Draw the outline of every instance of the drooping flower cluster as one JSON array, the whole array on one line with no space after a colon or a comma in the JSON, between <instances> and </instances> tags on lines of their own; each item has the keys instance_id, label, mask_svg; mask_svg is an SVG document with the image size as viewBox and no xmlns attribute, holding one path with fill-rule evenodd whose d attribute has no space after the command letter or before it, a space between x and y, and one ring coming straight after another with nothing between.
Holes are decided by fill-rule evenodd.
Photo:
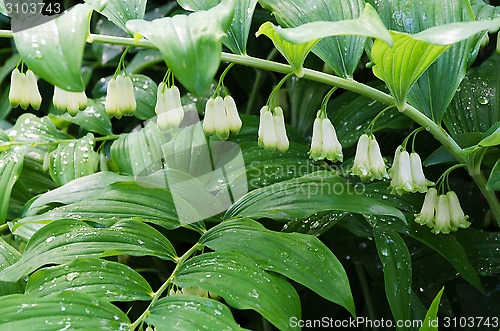
<instances>
[{"instance_id":1,"label":"drooping flower cluster","mask_svg":"<svg viewBox=\"0 0 500 331\"><path fill-rule=\"evenodd\" d=\"M136 103L133 84L130 78L131 77L119 75L116 78L112 78L108 83L105 107L106 113L111 117L121 118L123 115L128 116L132 116L135 112L137 106Z\"/></svg>"},{"instance_id":2,"label":"drooping flower cluster","mask_svg":"<svg viewBox=\"0 0 500 331\"><path fill-rule=\"evenodd\" d=\"M415 222L422 225L426 225L432 228L432 232L436 234L442 233L447 234L452 231L456 231L460 228L465 228L469 227L471 223L467 221L468 217L464 213L460 205L457 195L453 191L449 191L446 195L438 195L436 188L430 188L427 193L420 213L416 215Z\"/></svg>"},{"instance_id":3,"label":"drooping flower cluster","mask_svg":"<svg viewBox=\"0 0 500 331\"><path fill-rule=\"evenodd\" d=\"M286 132L283 111L281 107L274 107L274 115L266 105L260 109L260 120L258 132L258 140L259 146L264 147L266 150L271 151L277 150L281 152L286 152L289 147L289 141Z\"/></svg>"},{"instance_id":4,"label":"drooping flower cluster","mask_svg":"<svg viewBox=\"0 0 500 331\"><path fill-rule=\"evenodd\" d=\"M184 116L184 110L181 101L180 93L179 89L175 85L167 89L165 82L164 84L163 82L159 84L157 92L157 102L155 107L155 111L157 115L157 123L161 130L165 131L169 128L177 128L183 120Z\"/></svg>"},{"instance_id":5,"label":"drooping flower cluster","mask_svg":"<svg viewBox=\"0 0 500 331\"><path fill-rule=\"evenodd\" d=\"M21 73L17 68L12 71L11 76L11 84L9 94L9 100L12 107L15 108L19 106L24 110L25 110L31 105L35 110L39 110L42 100L42 98L39 92L37 84L37 80L33 72L28 69L26 73Z\"/></svg>"},{"instance_id":6,"label":"drooping flower cluster","mask_svg":"<svg viewBox=\"0 0 500 331\"><path fill-rule=\"evenodd\" d=\"M378 143L373 135L369 136L367 134L363 134L360 138L358 142L353 166L350 171L353 175L359 175L362 181L366 181L386 178L390 178L387 172L385 163L380 151Z\"/></svg>"},{"instance_id":7,"label":"drooping flower cluster","mask_svg":"<svg viewBox=\"0 0 500 331\"><path fill-rule=\"evenodd\" d=\"M414 193L418 192L423 193L427 192L429 186L433 186L434 183L426 179L424 174L421 160L418 154L414 152L410 154L400 146L396 150L392 167L390 171L392 178L389 188L392 188L392 193L396 193L400 195L404 193Z\"/></svg>"},{"instance_id":8,"label":"drooping flower cluster","mask_svg":"<svg viewBox=\"0 0 500 331\"><path fill-rule=\"evenodd\" d=\"M341 161L343 160L342 147L338 139L334 128L330 120L327 117L321 118L321 111L318 111L318 116L315 120L313 126L313 132L311 146L309 153L312 159L317 160L327 159L334 162Z\"/></svg>"},{"instance_id":9,"label":"drooping flower cluster","mask_svg":"<svg viewBox=\"0 0 500 331\"><path fill-rule=\"evenodd\" d=\"M203 125L204 132L210 135L215 133L221 140L225 140L229 137L229 133L232 132L238 134L241 128L242 122L238 113L235 101L231 96L227 96L223 99L219 95L218 97L209 99L206 104L205 111L205 115Z\"/></svg>"},{"instance_id":10,"label":"drooping flower cluster","mask_svg":"<svg viewBox=\"0 0 500 331\"><path fill-rule=\"evenodd\" d=\"M87 105L87 98L84 92L70 92L62 89L54 85L53 103L57 110L63 111L67 111L72 116L76 116L79 110L84 110Z\"/></svg>"}]
</instances>

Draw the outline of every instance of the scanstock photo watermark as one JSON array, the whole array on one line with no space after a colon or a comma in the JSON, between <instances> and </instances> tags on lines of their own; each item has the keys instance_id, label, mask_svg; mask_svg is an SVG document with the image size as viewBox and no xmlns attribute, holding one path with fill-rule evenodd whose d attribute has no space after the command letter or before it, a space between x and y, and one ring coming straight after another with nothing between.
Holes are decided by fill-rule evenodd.
<instances>
[{"instance_id":1,"label":"scanstock photo watermark","mask_svg":"<svg viewBox=\"0 0 500 331\"><path fill-rule=\"evenodd\" d=\"M455 329L460 328L499 328L499 317L450 317L438 317L434 319L418 320L406 320L378 319L370 319L365 317L361 317L345 319L336 319L328 317L324 317L320 319L300 319L296 317L291 317L289 323L292 328L298 327L307 329L312 328L343 328L386 329L409 328L417 329L424 328L451 328Z\"/></svg>"}]
</instances>

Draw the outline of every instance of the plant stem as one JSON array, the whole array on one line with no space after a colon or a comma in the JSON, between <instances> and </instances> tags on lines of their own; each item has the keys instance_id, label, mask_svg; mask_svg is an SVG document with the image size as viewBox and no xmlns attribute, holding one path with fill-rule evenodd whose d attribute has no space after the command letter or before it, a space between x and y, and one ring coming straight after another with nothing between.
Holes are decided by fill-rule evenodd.
<instances>
[{"instance_id":1,"label":"plant stem","mask_svg":"<svg viewBox=\"0 0 500 331\"><path fill-rule=\"evenodd\" d=\"M372 321L375 321L376 319L375 311L374 310L368 285L363 268L361 262L355 261L354 263L355 267L361 286L365 302L369 317ZM377 330L379 328L373 327L373 330Z\"/></svg>"},{"instance_id":2,"label":"plant stem","mask_svg":"<svg viewBox=\"0 0 500 331\"><path fill-rule=\"evenodd\" d=\"M183 255L177 259L176 266L171 274L168 278L162 285L153 295L152 300L148 307L135 322L131 324L130 330L134 330L138 327L149 314L150 310L159 299L164 291L168 288L174 278L175 278L176 274L184 262L192 256L196 251L203 246L197 243L192 247Z\"/></svg>"},{"instance_id":3,"label":"plant stem","mask_svg":"<svg viewBox=\"0 0 500 331\"><path fill-rule=\"evenodd\" d=\"M500 202L496 196L494 191L489 190L485 187L487 182L485 177L481 171L469 171L470 175L478 187L490 206L492 212L496 220L499 227L500 227Z\"/></svg>"},{"instance_id":4,"label":"plant stem","mask_svg":"<svg viewBox=\"0 0 500 331\"><path fill-rule=\"evenodd\" d=\"M6 223L1 225L0 226L0 234L7 229L8 229L8 224Z\"/></svg>"}]
</instances>

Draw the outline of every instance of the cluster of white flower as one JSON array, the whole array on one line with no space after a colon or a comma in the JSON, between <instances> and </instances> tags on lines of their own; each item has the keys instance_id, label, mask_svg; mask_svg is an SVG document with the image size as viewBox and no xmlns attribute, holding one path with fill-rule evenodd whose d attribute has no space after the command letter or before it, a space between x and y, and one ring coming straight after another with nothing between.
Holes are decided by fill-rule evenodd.
<instances>
[{"instance_id":1,"label":"cluster of white flower","mask_svg":"<svg viewBox=\"0 0 500 331\"><path fill-rule=\"evenodd\" d=\"M183 120L184 116L184 110L181 101L180 92L176 85L169 88L165 87L167 86L163 82L159 84L157 92L157 102L155 107L155 111L157 115L157 123L161 130L165 131L169 128L177 128Z\"/></svg>"},{"instance_id":2,"label":"cluster of white flower","mask_svg":"<svg viewBox=\"0 0 500 331\"><path fill-rule=\"evenodd\" d=\"M460 205L457 195L452 191L448 191L446 195L443 194L438 196L436 188L430 188L425 197L421 212L414 216L416 216L414 221L422 225L426 225L432 228L432 232L436 234L442 233L446 234L452 231L456 231L460 228L465 228L469 227L471 223L467 221L468 217L464 213Z\"/></svg>"},{"instance_id":3,"label":"cluster of white flower","mask_svg":"<svg viewBox=\"0 0 500 331\"><path fill-rule=\"evenodd\" d=\"M404 193L415 193L417 192L424 193L428 191L428 187L434 185L434 183L426 179L424 174L421 160L418 154L413 151L410 155L406 150L402 150L402 146L399 146L396 150L393 162L393 165L390 171L392 178L389 188L391 188L393 193L401 195Z\"/></svg>"},{"instance_id":4,"label":"cluster of white flower","mask_svg":"<svg viewBox=\"0 0 500 331\"><path fill-rule=\"evenodd\" d=\"M72 116L76 116L79 110L84 110L87 105L87 98L84 92L70 92L62 89L54 85L53 103L56 109L63 111L67 111Z\"/></svg>"},{"instance_id":5,"label":"cluster of white flower","mask_svg":"<svg viewBox=\"0 0 500 331\"><path fill-rule=\"evenodd\" d=\"M21 73L17 68L12 71L11 78L11 84L9 94L9 100L12 107L15 108L19 106L25 110L31 105L35 110L39 110L42 100L41 95L40 95L37 84L37 80L33 72L28 69L26 73Z\"/></svg>"},{"instance_id":6,"label":"cluster of white flower","mask_svg":"<svg viewBox=\"0 0 500 331\"><path fill-rule=\"evenodd\" d=\"M374 135L368 136L367 134L363 134L359 139L357 146L353 167L349 171L355 175L359 175L362 181L367 181L376 179L380 180L384 178L390 178L387 172L385 163L380 151L380 149Z\"/></svg>"},{"instance_id":7,"label":"cluster of white flower","mask_svg":"<svg viewBox=\"0 0 500 331\"><path fill-rule=\"evenodd\" d=\"M325 158L333 162L341 161L343 160L342 147L337 137L334 127L329 119L321 116L321 111L320 109L313 125L313 132L310 152L309 150L310 157L317 161Z\"/></svg>"},{"instance_id":8,"label":"cluster of white flower","mask_svg":"<svg viewBox=\"0 0 500 331\"><path fill-rule=\"evenodd\" d=\"M205 111L205 115L203 125L204 132L210 135L216 134L221 140L225 140L229 137L229 133L232 132L238 134L242 126L242 122L239 116L235 102L231 96L227 96L223 99L219 95L218 97L209 99L206 104Z\"/></svg>"},{"instance_id":9,"label":"cluster of white flower","mask_svg":"<svg viewBox=\"0 0 500 331\"><path fill-rule=\"evenodd\" d=\"M267 150L272 151L277 150L281 152L286 152L289 147L289 142L286 131L283 111L281 107L274 107L274 115L271 111L268 106L263 106L260 111L260 120L258 132L258 140L259 146L263 147Z\"/></svg>"},{"instance_id":10,"label":"cluster of white flower","mask_svg":"<svg viewBox=\"0 0 500 331\"><path fill-rule=\"evenodd\" d=\"M135 112L137 106L135 98L133 84L129 76L118 75L115 80L114 76L108 83L105 107L106 113L111 117L121 118L123 115L128 116L132 116Z\"/></svg>"}]
</instances>

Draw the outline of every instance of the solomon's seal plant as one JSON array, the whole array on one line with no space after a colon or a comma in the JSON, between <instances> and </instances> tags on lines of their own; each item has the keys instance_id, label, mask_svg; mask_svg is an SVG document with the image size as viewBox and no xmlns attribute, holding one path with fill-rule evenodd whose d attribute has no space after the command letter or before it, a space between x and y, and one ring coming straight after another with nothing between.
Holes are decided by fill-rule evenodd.
<instances>
[{"instance_id":1,"label":"solomon's seal plant","mask_svg":"<svg viewBox=\"0 0 500 331\"><path fill-rule=\"evenodd\" d=\"M364 320L392 322L379 327L403 330L463 327L464 316L470 329L499 329L500 203L496 193L500 188L500 74L500 12L498 0L296 0L88 0L55 13L46 5L17 0L0 2L0 182L0 325L6 329L207 330L292 330L315 327L311 321L339 322L363 316ZM445 317L457 324L443 325Z\"/></svg>"}]
</instances>

